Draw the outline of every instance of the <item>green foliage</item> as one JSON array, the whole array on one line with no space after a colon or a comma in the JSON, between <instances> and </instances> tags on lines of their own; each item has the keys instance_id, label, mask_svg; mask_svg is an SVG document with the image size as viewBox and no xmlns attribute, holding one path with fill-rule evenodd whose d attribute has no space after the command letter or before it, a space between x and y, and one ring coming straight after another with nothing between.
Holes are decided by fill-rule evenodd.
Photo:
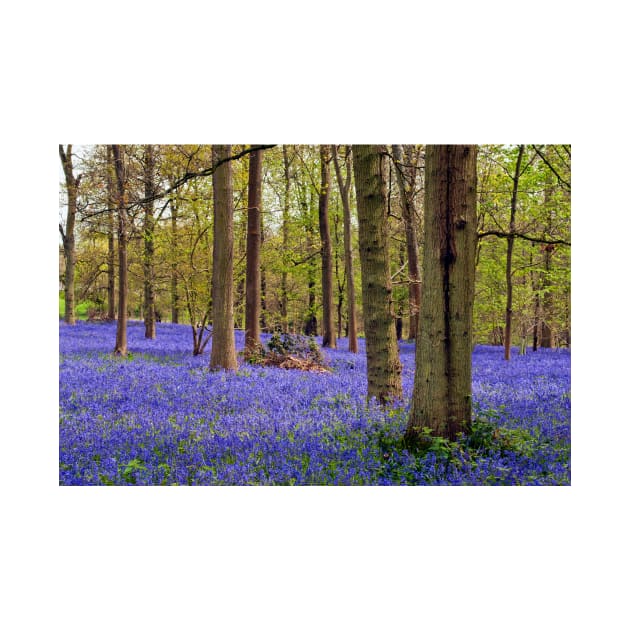
<instances>
[{"instance_id":1,"label":"green foliage","mask_svg":"<svg viewBox=\"0 0 630 630\"><path fill-rule=\"evenodd\" d=\"M522 428L511 428L497 424L496 419L500 417L500 412L496 410L485 410L480 414L473 421L470 435L466 436L464 443L467 448L478 453L485 451L499 451L503 453L510 451L527 456L532 456L539 442L539 437Z\"/></svg>"},{"instance_id":2,"label":"green foliage","mask_svg":"<svg viewBox=\"0 0 630 630\"><path fill-rule=\"evenodd\" d=\"M140 459L134 458L127 463L122 472L122 476L126 483L132 484L136 484L136 473L139 471L147 470L143 463Z\"/></svg>"},{"instance_id":3,"label":"green foliage","mask_svg":"<svg viewBox=\"0 0 630 630\"><path fill-rule=\"evenodd\" d=\"M88 318L89 312L98 308L98 304L91 300L84 300L75 305L75 317L78 319L85 320ZM59 318L62 319L65 315L65 297L63 291L59 291Z\"/></svg>"}]
</instances>

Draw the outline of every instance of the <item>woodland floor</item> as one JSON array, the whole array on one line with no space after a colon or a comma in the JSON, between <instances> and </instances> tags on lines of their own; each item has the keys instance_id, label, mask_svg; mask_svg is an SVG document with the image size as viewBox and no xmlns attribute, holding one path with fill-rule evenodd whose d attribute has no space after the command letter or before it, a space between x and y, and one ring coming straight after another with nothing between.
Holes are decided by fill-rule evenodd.
<instances>
[{"instance_id":1,"label":"woodland floor","mask_svg":"<svg viewBox=\"0 0 630 630\"><path fill-rule=\"evenodd\" d=\"M541 350L520 355L516 348L511 362L503 361L501 347L477 346L473 354L473 394L475 418L472 434L453 443L435 439L421 452L409 452L402 443L414 373L414 344L400 342L404 401L384 409L375 404L366 404L366 369L363 339L358 355L347 352L347 339L339 340L340 349L323 351L330 372L320 373L255 366L241 362L236 373L208 371L210 344L201 356L193 357L190 326L158 323L156 340L145 340L142 322L129 322L129 355L125 358L114 357L115 323L79 323L72 327L60 322L60 354L59 485L566 485L570 484L570 350ZM242 350L243 334L236 331L237 350Z\"/></svg>"}]
</instances>

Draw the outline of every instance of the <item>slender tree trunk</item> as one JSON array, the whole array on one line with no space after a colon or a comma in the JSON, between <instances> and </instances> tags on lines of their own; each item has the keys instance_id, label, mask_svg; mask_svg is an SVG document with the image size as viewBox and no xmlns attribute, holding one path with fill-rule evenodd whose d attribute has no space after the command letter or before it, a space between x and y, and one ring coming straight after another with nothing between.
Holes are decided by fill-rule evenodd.
<instances>
[{"instance_id":1,"label":"slender tree trunk","mask_svg":"<svg viewBox=\"0 0 630 630\"><path fill-rule=\"evenodd\" d=\"M405 178L404 169L403 147L399 145L393 145L392 150L395 166L396 178L400 193L403 218L405 229L409 284L409 296L410 322L409 339L415 339L417 335L418 319L421 297L421 281L419 263L419 250L416 226L416 212L414 198L414 188L412 182L415 177ZM410 151L406 151L407 160L410 156Z\"/></svg>"},{"instance_id":2,"label":"slender tree trunk","mask_svg":"<svg viewBox=\"0 0 630 630\"><path fill-rule=\"evenodd\" d=\"M307 316L304 327L304 335L317 335L318 327L316 311L316 296L315 292L316 280L316 271L312 261L307 262L308 302ZM311 250L313 246L313 238L312 231L309 226L306 235L306 241L307 251Z\"/></svg>"},{"instance_id":3,"label":"slender tree trunk","mask_svg":"<svg viewBox=\"0 0 630 630\"><path fill-rule=\"evenodd\" d=\"M266 270L264 265L261 261L260 271L261 285L261 298L260 302L261 306L260 319L260 328L262 332L268 332L267 317L267 303L266 299L267 291L267 279ZM264 216L261 212L261 251L264 245Z\"/></svg>"},{"instance_id":4,"label":"slender tree trunk","mask_svg":"<svg viewBox=\"0 0 630 630\"><path fill-rule=\"evenodd\" d=\"M516 163L515 174L513 178L513 185L511 201L509 232L507 239L506 278L506 303L505 326L504 349L504 356L505 360L510 360L512 339L512 314L513 292L512 265L513 250L515 238L515 224L520 170L524 149L524 145L519 145L519 150Z\"/></svg>"},{"instance_id":5,"label":"slender tree trunk","mask_svg":"<svg viewBox=\"0 0 630 630\"><path fill-rule=\"evenodd\" d=\"M534 293L534 307L532 333L532 348L533 352L537 352L539 345L540 312L540 299L539 288L540 282L539 277L539 273L534 270L534 256L530 253L530 264L532 268L531 275L531 286ZM532 247L536 247L536 243L531 243Z\"/></svg>"},{"instance_id":6,"label":"slender tree trunk","mask_svg":"<svg viewBox=\"0 0 630 630\"><path fill-rule=\"evenodd\" d=\"M374 397L382 404L402 396L401 371L392 306L392 287L389 266L385 172L386 154L385 147L378 145L353 145L356 193L359 224L359 243L362 278L362 286L367 362L368 400Z\"/></svg>"},{"instance_id":7,"label":"slender tree trunk","mask_svg":"<svg viewBox=\"0 0 630 630\"><path fill-rule=\"evenodd\" d=\"M422 441L425 429L432 435L454 440L458 433L470 431L472 418L472 313L474 294L476 234L476 145L427 145L425 167L426 174L424 232L423 293L420 316L419 335L416 341L416 364L414 386L406 438L411 443Z\"/></svg>"},{"instance_id":8,"label":"slender tree trunk","mask_svg":"<svg viewBox=\"0 0 630 630\"><path fill-rule=\"evenodd\" d=\"M287 145L282 145L285 183L284 200L282 216L282 234L283 252L287 252L289 244L289 229L290 207L290 187L291 183L290 168L290 164L288 156ZM284 263L281 275L280 302L280 307L283 332L288 332L288 275Z\"/></svg>"},{"instance_id":9,"label":"slender tree trunk","mask_svg":"<svg viewBox=\"0 0 630 630\"><path fill-rule=\"evenodd\" d=\"M551 324L553 303L552 294L550 290L551 282L552 259L553 245L545 245L543 251L544 271L542 275L542 301L541 308L542 312L541 333L541 347L546 348L554 348L554 339L553 330ZM553 218L551 206L553 191L553 183L551 171L549 172L545 182L544 195L544 203L548 211L548 223L547 228L551 231Z\"/></svg>"},{"instance_id":10,"label":"slender tree trunk","mask_svg":"<svg viewBox=\"0 0 630 630\"><path fill-rule=\"evenodd\" d=\"M338 183L341 195L344 217L344 256L346 273L348 310L347 314L348 320L348 330L349 352L358 353L356 310L355 290L353 270L350 197L351 174L352 172L350 160L350 147L346 147L346 162L347 176L345 180L343 178L338 158L337 146L333 146L333 156Z\"/></svg>"},{"instance_id":11,"label":"slender tree trunk","mask_svg":"<svg viewBox=\"0 0 630 630\"><path fill-rule=\"evenodd\" d=\"M108 214L108 262L107 266L108 286L108 306L107 319L111 321L116 320L115 299L115 196L113 178L114 165L111 145L107 145L107 192Z\"/></svg>"},{"instance_id":12,"label":"slender tree trunk","mask_svg":"<svg viewBox=\"0 0 630 630\"><path fill-rule=\"evenodd\" d=\"M144 280L144 312L145 338L156 339L155 308L154 263L154 228L153 201L147 201L144 208L144 258L143 262ZM146 198L151 198L155 193L154 152L153 145L146 145L144 160L144 181Z\"/></svg>"},{"instance_id":13,"label":"slender tree trunk","mask_svg":"<svg viewBox=\"0 0 630 630\"><path fill-rule=\"evenodd\" d=\"M66 265L65 270L65 300L64 321L72 325L76 324L75 303L75 271L76 259L75 236L75 226L77 207L78 188L81 176L75 177L73 172L72 153L72 145L68 144L64 153L63 145L59 145L59 152L64 172L67 192L67 213L65 229L62 233L63 246Z\"/></svg>"},{"instance_id":14,"label":"slender tree trunk","mask_svg":"<svg viewBox=\"0 0 630 630\"><path fill-rule=\"evenodd\" d=\"M260 344L261 290L261 270L260 261L261 237L262 172L263 152L259 150L251 153L249 159L248 205L247 218L246 265L245 348L246 352L254 351Z\"/></svg>"},{"instance_id":15,"label":"slender tree trunk","mask_svg":"<svg viewBox=\"0 0 630 630\"><path fill-rule=\"evenodd\" d=\"M334 324L333 297L333 262L328 211L329 201L330 175L330 150L328 145L321 145L320 150L321 183L318 208L320 237L321 241L323 314L322 327L322 347L336 348L336 344Z\"/></svg>"},{"instance_id":16,"label":"slender tree trunk","mask_svg":"<svg viewBox=\"0 0 630 630\"><path fill-rule=\"evenodd\" d=\"M118 312L116 339L114 353L124 356L127 354L127 319L128 297L127 254L127 214L125 194L125 182L124 149L119 145L111 145L113 154L117 185L118 227L118 255L119 277Z\"/></svg>"},{"instance_id":17,"label":"slender tree trunk","mask_svg":"<svg viewBox=\"0 0 630 630\"><path fill-rule=\"evenodd\" d=\"M552 309L552 295L549 289L550 281L549 279L551 271L551 246L546 246L544 250L543 299L542 297L542 309L543 315L541 323L541 347L546 348L554 348L554 339L553 330L550 324Z\"/></svg>"},{"instance_id":18,"label":"slender tree trunk","mask_svg":"<svg viewBox=\"0 0 630 630\"><path fill-rule=\"evenodd\" d=\"M176 324L179 323L179 296L177 270L176 255L173 256L174 263L173 261L171 268L171 322ZM177 247L176 245L178 238L178 230L177 226L178 216L178 206L175 198L171 206L171 224L172 246L174 254L176 254Z\"/></svg>"},{"instance_id":19,"label":"slender tree trunk","mask_svg":"<svg viewBox=\"0 0 630 630\"><path fill-rule=\"evenodd\" d=\"M234 333L233 292L233 207L232 162L228 161L215 168L213 175L214 217L213 266L212 287L213 315L213 333L210 368L215 369L235 370L237 366ZM223 159L231 157L231 145L213 145L212 150L214 164Z\"/></svg>"}]
</instances>

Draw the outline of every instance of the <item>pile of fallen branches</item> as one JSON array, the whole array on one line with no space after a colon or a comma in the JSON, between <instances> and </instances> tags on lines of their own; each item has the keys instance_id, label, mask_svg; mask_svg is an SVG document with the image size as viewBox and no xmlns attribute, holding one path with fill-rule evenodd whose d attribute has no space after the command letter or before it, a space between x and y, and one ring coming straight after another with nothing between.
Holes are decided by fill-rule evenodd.
<instances>
[{"instance_id":1,"label":"pile of fallen branches","mask_svg":"<svg viewBox=\"0 0 630 630\"><path fill-rule=\"evenodd\" d=\"M275 332L265 346L259 345L252 349L248 349L243 352L244 360L250 364L321 373L330 372L330 368L326 365L324 357L314 338Z\"/></svg>"}]
</instances>

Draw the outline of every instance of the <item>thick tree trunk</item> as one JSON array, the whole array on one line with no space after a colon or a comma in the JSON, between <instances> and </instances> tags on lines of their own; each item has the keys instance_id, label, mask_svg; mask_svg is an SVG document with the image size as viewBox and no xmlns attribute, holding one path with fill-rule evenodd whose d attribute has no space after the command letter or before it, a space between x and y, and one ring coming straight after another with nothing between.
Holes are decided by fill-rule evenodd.
<instances>
[{"instance_id":1,"label":"thick tree trunk","mask_svg":"<svg viewBox=\"0 0 630 630\"><path fill-rule=\"evenodd\" d=\"M146 201L144 209L144 258L143 262L144 280L144 310L145 338L156 339L155 310L154 263L154 228L153 201ZM152 145L145 145L144 172L145 197L150 198L155 194L154 150Z\"/></svg>"},{"instance_id":2,"label":"thick tree trunk","mask_svg":"<svg viewBox=\"0 0 630 630\"><path fill-rule=\"evenodd\" d=\"M245 348L246 352L254 351L260 344L261 290L261 270L260 261L261 237L262 174L263 151L259 150L250 154L249 161L248 201L247 222L246 260L245 321Z\"/></svg>"},{"instance_id":3,"label":"thick tree trunk","mask_svg":"<svg viewBox=\"0 0 630 630\"><path fill-rule=\"evenodd\" d=\"M212 295L213 307L213 332L210 369L218 369L235 370L237 366L234 333L233 292L233 207L232 162L228 161L215 168L213 175L214 220ZM231 145L214 145L212 149L213 161L215 165L221 160L231 157Z\"/></svg>"},{"instance_id":4,"label":"thick tree trunk","mask_svg":"<svg viewBox=\"0 0 630 630\"><path fill-rule=\"evenodd\" d=\"M323 308L322 331L322 347L336 348L336 344L334 324L333 295L333 265L332 248L328 213L330 180L330 151L328 145L321 145L320 150L321 183L318 208L320 237L321 241L322 275L322 302Z\"/></svg>"},{"instance_id":5,"label":"thick tree trunk","mask_svg":"<svg viewBox=\"0 0 630 630\"><path fill-rule=\"evenodd\" d=\"M347 176L344 182L339 163L337 149L335 145L333 148L333 155L336 173L341 196L344 215L344 257L345 263L348 310L347 314L348 320L348 332L349 352L358 353L356 309L355 291L353 269L351 231L350 188L351 182L350 147L346 147L346 160Z\"/></svg>"},{"instance_id":6,"label":"thick tree trunk","mask_svg":"<svg viewBox=\"0 0 630 630\"><path fill-rule=\"evenodd\" d=\"M111 145L107 145L107 192L108 214L108 261L107 266L108 288L108 304L107 319L111 321L116 320L115 299L115 200L115 196L113 179L114 175L114 170L113 157Z\"/></svg>"},{"instance_id":7,"label":"thick tree trunk","mask_svg":"<svg viewBox=\"0 0 630 630\"><path fill-rule=\"evenodd\" d=\"M516 227L515 223L518 192L521 165L524 149L524 145L519 145L519 152L517 158L513 183L511 202L509 231L507 239L506 278L506 302L505 325L504 350L504 356L505 360L510 360L512 339L512 314L513 292L512 267L512 261Z\"/></svg>"},{"instance_id":8,"label":"thick tree trunk","mask_svg":"<svg viewBox=\"0 0 630 630\"><path fill-rule=\"evenodd\" d=\"M117 185L118 229L118 255L119 277L118 306L118 314L116 338L114 353L124 356L127 354L127 329L128 287L127 264L127 213L125 195L125 183L124 150L120 145L112 145Z\"/></svg>"},{"instance_id":9,"label":"thick tree trunk","mask_svg":"<svg viewBox=\"0 0 630 630\"><path fill-rule=\"evenodd\" d=\"M413 179L405 177L405 171L404 160L411 157L410 147L406 147L406 158L403 157L403 147L399 145L392 145L392 152L395 164L396 178L400 193L403 218L405 230L409 283L409 294L410 322L409 339L415 339L417 335L418 319L421 297L421 281L419 263L419 250L416 223L416 208L415 210Z\"/></svg>"},{"instance_id":10,"label":"thick tree trunk","mask_svg":"<svg viewBox=\"0 0 630 630\"><path fill-rule=\"evenodd\" d=\"M65 153L63 147L59 144L59 153L64 171L67 193L67 213L65 229L62 233L65 262L65 300L64 321L72 325L76 324L75 303L75 270L76 260L75 237L75 226L77 207L78 188L81 175L76 179L73 172L72 155L72 145L68 144Z\"/></svg>"},{"instance_id":11,"label":"thick tree trunk","mask_svg":"<svg viewBox=\"0 0 630 630\"><path fill-rule=\"evenodd\" d=\"M387 159L385 147L376 145L354 145L353 150L357 204L359 223L359 243L362 278L363 307L367 358L368 400L374 397L382 404L402 396L401 366L396 339L395 323L392 308L392 287L389 266L386 193L385 188L385 164Z\"/></svg>"},{"instance_id":12,"label":"thick tree trunk","mask_svg":"<svg viewBox=\"0 0 630 630\"><path fill-rule=\"evenodd\" d=\"M476 145L427 145L426 150L425 170L426 176L424 229L423 290L418 337L416 341L416 364L413 394L406 438L411 443L422 441L425 429L433 436L455 439L458 433L470 431L472 419L472 310L473 306L476 238Z\"/></svg>"}]
</instances>

